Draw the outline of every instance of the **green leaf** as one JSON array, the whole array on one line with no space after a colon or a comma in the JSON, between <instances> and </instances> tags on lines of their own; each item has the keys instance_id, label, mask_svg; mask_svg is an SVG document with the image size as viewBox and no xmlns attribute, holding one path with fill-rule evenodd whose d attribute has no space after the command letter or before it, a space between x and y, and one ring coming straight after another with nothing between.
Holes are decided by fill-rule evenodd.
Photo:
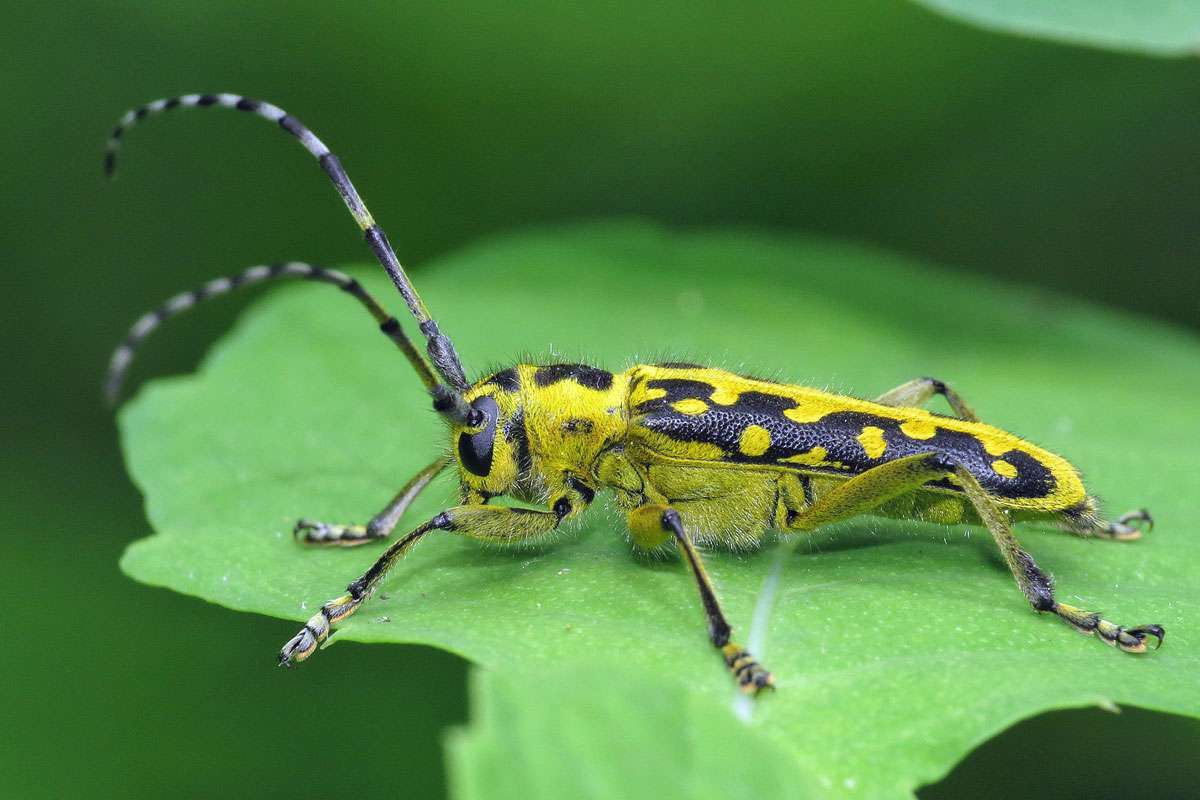
<instances>
[{"instance_id":1,"label":"green leaf","mask_svg":"<svg viewBox=\"0 0 1200 800\"><path fill-rule=\"evenodd\" d=\"M1165 647L1143 657L1124 655L1029 611L984 530L863 518L756 553L711 552L707 559L732 622L777 676L778 692L739 712L831 795L896 796L941 776L971 748L1018 719L1052 708L1123 703L1198 715L1200 541L1192 526L1200 369L1200 346L1183 332L1059 297L939 271L876 250L818 239L731 232L683 235L629 221L494 239L420 271L415 280L470 369L505 364L530 351L614 367L665 357L697 360L868 396L927 373L952 382L983 417L1071 457L1113 514L1145 504L1159 520L1154 533L1136 544L1083 540L1050 529L1018 531L1044 568L1056 574L1059 596L1123 624L1161 623L1169 630ZM286 618L276 642L262 642L264 660L325 600L336 595L376 557L378 549L306 551L288 533L295 517L364 522L406 478L447 446L418 381L358 308L326 286L281 289L246 315L196 376L154 382L122 413L121 426L132 475L144 492L154 535L131 545L121 564L131 576L235 608ZM620 517L601 506L588 514L581 528L539 548L503 552L443 534L423 542L333 640L427 643L483 664L537 677L564 664L617 660L690 703L733 708L735 693L721 661L708 645L695 588L681 563L631 558ZM410 527L456 501L453 483L443 478L417 502L400 528ZM370 270L359 273L379 297L394 297L386 281ZM774 602L758 604L761 626L748 631L765 585ZM335 650L315 656L325 667L339 658ZM660 730L664 747L678 731Z\"/></svg>"},{"instance_id":2,"label":"green leaf","mask_svg":"<svg viewBox=\"0 0 1200 800\"><path fill-rule=\"evenodd\" d=\"M1044 38L1117 50L1127 50L1165 56L1196 55L1200 50L1200 4L1185 0L1015 0L913 0L940 13L983 27L1038 38Z\"/></svg>"},{"instance_id":3,"label":"green leaf","mask_svg":"<svg viewBox=\"0 0 1200 800\"><path fill-rule=\"evenodd\" d=\"M819 786L760 726L745 726L727 704L714 703L679 682L664 682L624 664L600 663L555 665L537 672L536 681L512 671L475 670L472 675L472 722L470 728L453 732L448 748L452 795L459 800L595 798L683 798L720 800L814 796Z\"/></svg>"}]
</instances>

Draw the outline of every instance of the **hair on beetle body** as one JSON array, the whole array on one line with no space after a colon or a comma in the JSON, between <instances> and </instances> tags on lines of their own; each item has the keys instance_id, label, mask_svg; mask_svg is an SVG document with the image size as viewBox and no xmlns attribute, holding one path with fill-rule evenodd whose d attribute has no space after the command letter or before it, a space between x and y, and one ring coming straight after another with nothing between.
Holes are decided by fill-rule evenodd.
<instances>
[{"instance_id":1,"label":"hair on beetle body","mask_svg":"<svg viewBox=\"0 0 1200 800\"><path fill-rule=\"evenodd\" d=\"M753 551L771 531L788 536L862 515L915 519L947 525L972 524L987 528L1030 606L1126 652L1144 652L1150 638L1161 644L1165 631L1158 625L1123 627L1055 599L1051 579L1012 536L1013 522L1046 521L1079 535L1132 541L1153 521L1143 509L1106 522L1074 467L1062 457L982 421L952 387L936 378L917 378L869 400L713 367L692 358L649 360L613 372L584 360L522 358L469 380L449 335L440 329L338 159L312 131L276 105L224 92L158 100L126 113L111 133L105 156L106 173L115 171L117 153L130 128L152 115L179 108L220 107L255 114L289 133L318 161L406 305L425 344L421 351L394 317L350 275L298 262L256 266L170 299L138 320L112 356L105 391L115 404L136 350L163 321L202 302L248 285L296 277L332 285L353 297L414 370L446 426L447 446L364 525L299 520L294 530L305 545L350 547L390 538L409 505L443 470L456 472L461 500L391 542L371 567L309 619L281 649L277 661L287 667L310 656L338 624L367 602L391 568L429 533L461 534L489 546L526 546L552 535L584 513L602 492L610 495L635 549L653 556L671 548L680 554L697 587L710 639L741 689L752 694L772 686L775 679L733 636L700 551L702 547ZM952 413L939 415L923 407L940 394ZM537 507L492 504L503 496Z\"/></svg>"}]
</instances>

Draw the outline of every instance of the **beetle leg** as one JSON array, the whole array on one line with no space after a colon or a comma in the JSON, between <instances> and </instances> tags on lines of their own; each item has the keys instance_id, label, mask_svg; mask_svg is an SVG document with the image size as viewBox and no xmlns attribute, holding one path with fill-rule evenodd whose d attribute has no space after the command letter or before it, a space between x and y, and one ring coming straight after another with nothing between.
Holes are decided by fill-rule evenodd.
<instances>
[{"instance_id":1,"label":"beetle leg","mask_svg":"<svg viewBox=\"0 0 1200 800\"><path fill-rule=\"evenodd\" d=\"M1145 651L1148 637L1154 637L1160 646L1165 633L1160 625L1148 625L1131 628L1124 628L1101 618L1097 613L1083 610L1054 600L1052 580L1038 566L1031 555L1022 549L1010 529L1006 516L970 472L958 464L953 472L999 547L1019 586L1034 609L1039 612L1050 611L1080 632L1088 635L1095 633L1101 640L1126 652L1139 653Z\"/></svg>"},{"instance_id":2,"label":"beetle leg","mask_svg":"<svg viewBox=\"0 0 1200 800\"><path fill-rule=\"evenodd\" d=\"M563 516L554 512L499 506L463 505L445 510L390 546L366 572L348 586L346 594L327 602L281 650L278 659L280 666L290 666L309 657L331 634L333 626L355 613L370 596L393 565L404 557L421 538L435 530L457 533L482 541L504 544L520 542L548 533L558 526Z\"/></svg>"},{"instance_id":3,"label":"beetle leg","mask_svg":"<svg viewBox=\"0 0 1200 800\"><path fill-rule=\"evenodd\" d=\"M1089 496L1083 503L1064 514L1060 524L1065 530L1084 537L1092 536L1121 541L1130 541L1138 539L1143 535L1142 523L1145 527L1145 533L1153 530L1154 520L1149 511L1143 508L1123 514L1115 521L1106 520L1097 515L1097 502Z\"/></svg>"},{"instance_id":4,"label":"beetle leg","mask_svg":"<svg viewBox=\"0 0 1200 800\"><path fill-rule=\"evenodd\" d=\"M920 488L927 482L944 477L948 466L943 458L935 454L918 454L889 461L860 473L801 507L789 509L784 522L785 530L808 531L821 526L874 511L889 501ZM785 494L785 501L795 502L796 498Z\"/></svg>"},{"instance_id":5,"label":"beetle leg","mask_svg":"<svg viewBox=\"0 0 1200 800\"><path fill-rule=\"evenodd\" d=\"M743 692L753 695L774 686L773 676L744 648L730 640L732 630L724 615L700 554L686 531L678 511L667 505L647 504L634 509L628 513L628 522L634 538L646 547L652 547L673 537L679 550L687 561L698 587L707 620L710 642L720 650L727 666L733 674Z\"/></svg>"},{"instance_id":6,"label":"beetle leg","mask_svg":"<svg viewBox=\"0 0 1200 800\"><path fill-rule=\"evenodd\" d=\"M332 524L306 519L298 520L293 533L304 543L309 545L350 547L385 538L389 536L408 507L425 488L449 464L449 458L443 456L423 469L405 484L386 506L365 525L343 524Z\"/></svg>"},{"instance_id":7,"label":"beetle leg","mask_svg":"<svg viewBox=\"0 0 1200 800\"><path fill-rule=\"evenodd\" d=\"M951 387L938 379L927 377L922 377L910 381L880 395L874 402L884 405L898 407L921 407L937 393L944 396L958 418L973 422L980 421L974 412Z\"/></svg>"},{"instance_id":8,"label":"beetle leg","mask_svg":"<svg viewBox=\"0 0 1200 800\"><path fill-rule=\"evenodd\" d=\"M1154 519L1146 508L1142 508L1122 514L1115 523L1109 523L1106 531L1118 534L1113 538L1139 538L1141 533L1139 523L1144 522L1146 526L1146 532L1152 532L1154 525ZM1128 535L1133 532L1136 535Z\"/></svg>"},{"instance_id":9,"label":"beetle leg","mask_svg":"<svg viewBox=\"0 0 1200 800\"><path fill-rule=\"evenodd\" d=\"M949 477L956 481L995 540L1019 587L1033 608L1039 612L1052 612L1076 629L1087 634L1095 633L1104 641L1127 652L1144 652L1149 636L1161 642L1165 631L1158 625L1124 628L1101 618L1098 614L1057 602L1054 597L1052 580L1038 566L1031 555L1022 549L1011 531L1006 514L970 472L944 455L931 453L897 459L868 470L844 482L805 508L788 513L787 529L806 530L876 510L888 501L919 488L929 481Z\"/></svg>"}]
</instances>

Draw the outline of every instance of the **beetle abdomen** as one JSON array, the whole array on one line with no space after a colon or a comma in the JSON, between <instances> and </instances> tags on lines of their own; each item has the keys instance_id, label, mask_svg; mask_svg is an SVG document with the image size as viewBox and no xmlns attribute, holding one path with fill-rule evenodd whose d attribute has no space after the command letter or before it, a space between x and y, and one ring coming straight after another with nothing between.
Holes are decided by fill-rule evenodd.
<instances>
[{"instance_id":1,"label":"beetle abdomen","mask_svg":"<svg viewBox=\"0 0 1200 800\"><path fill-rule=\"evenodd\" d=\"M1071 507L1086 498L1080 479L1070 463L1005 431L984 424L937 415L923 409L891 407L807 388L746 378L722 370L702 368L637 367L631 387L630 406L635 442L665 460L693 460L851 476L896 458L938 451L966 468L1005 506L1049 511ZM929 484L935 489L958 490L950 480Z\"/></svg>"}]
</instances>

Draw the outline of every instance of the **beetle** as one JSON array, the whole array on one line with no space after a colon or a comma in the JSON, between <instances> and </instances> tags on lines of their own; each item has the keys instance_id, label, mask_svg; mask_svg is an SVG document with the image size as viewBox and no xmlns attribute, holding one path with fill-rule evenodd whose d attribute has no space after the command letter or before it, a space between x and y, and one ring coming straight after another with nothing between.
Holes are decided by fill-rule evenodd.
<instances>
[{"instance_id":1,"label":"beetle","mask_svg":"<svg viewBox=\"0 0 1200 800\"><path fill-rule=\"evenodd\" d=\"M1151 638L1162 645L1162 625L1121 626L1055 598L1052 581L1012 535L1012 523L1035 521L1053 524L1078 535L1132 541L1154 525L1144 508L1105 521L1074 467L1062 457L982 421L950 385L931 377L916 378L869 401L690 363L638 364L617 372L579 363L521 363L469 381L452 342L433 318L337 158L313 132L278 106L234 94L188 94L152 102L127 112L110 134L105 155L105 171L111 176L127 130L149 116L177 108L220 107L247 112L272 122L298 140L328 176L406 304L425 343L422 353L395 319L353 278L337 271L298 262L258 266L172 298L137 321L110 361L105 391L114 404L138 345L165 319L241 286L290 276L336 285L363 305L385 336L401 351L430 394L433 409L445 423L450 449L419 472L367 524L333 524L301 518L295 527L297 538L310 545L356 546L388 538L413 500L437 475L450 468L459 476L460 500L392 543L368 570L348 585L346 593L324 604L282 648L277 661L287 667L307 658L374 593L390 569L430 532L448 532L495 544L516 544L547 535L586 511L600 491L610 492L625 515L633 546L646 550L675 546L696 582L709 636L740 688L752 694L774 685L773 675L735 641L700 552L703 547L754 549L769 532L805 532L864 513L945 524L978 524L987 527L1030 606L1126 652L1144 653ZM952 414L935 413L923 407L936 396L944 398ZM539 505L531 508L493 504L501 496Z\"/></svg>"}]
</instances>

